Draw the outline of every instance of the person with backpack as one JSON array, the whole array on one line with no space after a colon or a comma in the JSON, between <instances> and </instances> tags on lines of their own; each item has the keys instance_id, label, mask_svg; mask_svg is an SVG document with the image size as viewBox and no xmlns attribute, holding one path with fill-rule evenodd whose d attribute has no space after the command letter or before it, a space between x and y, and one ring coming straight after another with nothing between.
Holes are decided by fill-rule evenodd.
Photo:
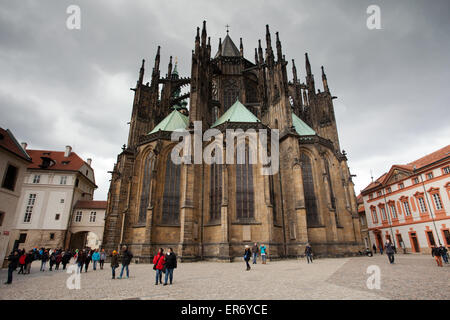
<instances>
[{"instance_id":1,"label":"person with backpack","mask_svg":"<svg viewBox=\"0 0 450 320\"><path fill-rule=\"evenodd\" d=\"M435 245L433 245L431 253L432 255L435 259L439 267L443 267L441 255L441 250Z\"/></svg>"},{"instance_id":2,"label":"person with backpack","mask_svg":"<svg viewBox=\"0 0 450 320\"><path fill-rule=\"evenodd\" d=\"M251 251L248 245L246 245L245 248L244 255L244 259L246 263L247 268L246 271L249 271L251 268L249 262L249 261L251 257Z\"/></svg>"},{"instance_id":3,"label":"person with backpack","mask_svg":"<svg viewBox=\"0 0 450 320\"><path fill-rule=\"evenodd\" d=\"M19 261L18 259L20 269L17 274L24 274L25 266L26 255L24 251L23 250L20 254Z\"/></svg>"},{"instance_id":4,"label":"person with backpack","mask_svg":"<svg viewBox=\"0 0 450 320\"><path fill-rule=\"evenodd\" d=\"M52 251L51 255L50 253L49 264L49 271L52 271L53 267L53 266L56 262L56 252L54 251Z\"/></svg>"},{"instance_id":5,"label":"person with backpack","mask_svg":"<svg viewBox=\"0 0 450 320\"><path fill-rule=\"evenodd\" d=\"M100 269L103 270L104 263L106 259L106 254L104 249L102 249L100 253Z\"/></svg>"},{"instance_id":6,"label":"person with backpack","mask_svg":"<svg viewBox=\"0 0 450 320\"><path fill-rule=\"evenodd\" d=\"M91 250L87 250L84 263L85 267L85 272L87 273L89 265L92 259L92 252Z\"/></svg>"},{"instance_id":7,"label":"person with backpack","mask_svg":"<svg viewBox=\"0 0 450 320\"><path fill-rule=\"evenodd\" d=\"M129 264L130 264L133 257L133 255L129 249L128 250L127 246L123 246L122 249L122 267L120 275L118 279L122 279L124 269L126 269L126 277L128 280L129 276Z\"/></svg>"},{"instance_id":8,"label":"person with backpack","mask_svg":"<svg viewBox=\"0 0 450 320\"><path fill-rule=\"evenodd\" d=\"M44 272L46 267L46 264L49 258L48 252L47 250L43 250L42 252L41 259L41 266L40 271Z\"/></svg>"},{"instance_id":9,"label":"person with backpack","mask_svg":"<svg viewBox=\"0 0 450 320\"><path fill-rule=\"evenodd\" d=\"M262 264L266 264L267 253L267 249L265 245L263 244L261 244L260 248L261 258L262 260Z\"/></svg>"},{"instance_id":10,"label":"person with backpack","mask_svg":"<svg viewBox=\"0 0 450 320\"><path fill-rule=\"evenodd\" d=\"M93 268L94 272L96 270L97 264L100 260L100 252L99 254L98 250L95 250L93 254L92 253Z\"/></svg>"},{"instance_id":11,"label":"person with backpack","mask_svg":"<svg viewBox=\"0 0 450 320\"><path fill-rule=\"evenodd\" d=\"M77 254L76 262L78 267L77 271L80 273L82 272L83 266L85 262L86 257L84 251L85 250L80 250Z\"/></svg>"},{"instance_id":12,"label":"person with backpack","mask_svg":"<svg viewBox=\"0 0 450 320\"><path fill-rule=\"evenodd\" d=\"M446 246L440 245L440 248L439 248L441 252L442 259L443 259L445 264L446 264L450 263L448 261L448 256L447 252L448 252L447 248L444 247Z\"/></svg>"},{"instance_id":13,"label":"person with backpack","mask_svg":"<svg viewBox=\"0 0 450 320\"><path fill-rule=\"evenodd\" d=\"M313 263L313 253L311 245L308 242L305 248L305 256L306 254L308 264L311 263Z\"/></svg>"},{"instance_id":14,"label":"person with backpack","mask_svg":"<svg viewBox=\"0 0 450 320\"><path fill-rule=\"evenodd\" d=\"M63 252L62 252L61 256L62 254L61 262L63 266L63 270L67 269L66 268L66 266L69 262L71 258L71 254L69 250L67 250Z\"/></svg>"},{"instance_id":15,"label":"person with backpack","mask_svg":"<svg viewBox=\"0 0 450 320\"><path fill-rule=\"evenodd\" d=\"M164 249L162 248L160 248L157 255L155 257L154 255L153 264L153 270L157 271L156 272L155 281L155 285L158 285L158 281L159 279L159 283L162 284L162 275L164 267L165 261L164 253Z\"/></svg>"},{"instance_id":16,"label":"person with backpack","mask_svg":"<svg viewBox=\"0 0 450 320\"><path fill-rule=\"evenodd\" d=\"M34 253L32 249L31 251L26 254L25 261L25 272L26 274L30 274L32 261L34 260Z\"/></svg>"},{"instance_id":17,"label":"person with backpack","mask_svg":"<svg viewBox=\"0 0 450 320\"><path fill-rule=\"evenodd\" d=\"M16 269L19 262L19 252L16 250L15 250L9 255L8 259L9 263L8 268L8 277L7 282L4 283L6 284L11 284L13 279L13 273L15 269Z\"/></svg>"},{"instance_id":18,"label":"person with backpack","mask_svg":"<svg viewBox=\"0 0 450 320\"><path fill-rule=\"evenodd\" d=\"M118 254L116 250L113 250L113 251L111 255L111 262L110 264L112 272L112 279L115 279L115 271L119 266L119 258Z\"/></svg>"},{"instance_id":19,"label":"person with backpack","mask_svg":"<svg viewBox=\"0 0 450 320\"><path fill-rule=\"evenodd\" d=\"M173 281L173 272L174 270L177 266L177 259L175 253L174 253L172 248L169 248L168 252L165 257L165 262L164 266L166 271L165 274L165 279L164 286L167 285L168 277L171 285Z\"/></svg>"},{"instance_id":20,"label":"person with backpack","mask_svg":"<svg viewBox=\"0 0 450 320\"><path fill-rule=\"evenodd\" d=\"M393 264L394 262L394 254L395 252L394 248L389 239L387 239L385 245L386 253L388 257L390 263Z\"/></svg>"}]
</instances>

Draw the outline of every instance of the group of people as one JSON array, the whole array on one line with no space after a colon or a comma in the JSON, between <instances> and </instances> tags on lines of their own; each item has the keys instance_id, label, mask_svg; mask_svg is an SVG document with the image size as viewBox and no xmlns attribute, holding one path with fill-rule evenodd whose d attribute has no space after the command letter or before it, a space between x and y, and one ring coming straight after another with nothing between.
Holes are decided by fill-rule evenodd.
<instances>
[{"instance_id":1,"label":"group of people","mask_svg":"<svg viewBox=\"0 0 450 320\"><path fill-rule=\"evenodd\" d=\"M165 275L165 280L163 285L166 286L169 280L171 285L173 282L173 273L175 268L177 268L177 258L175 253L174 253L172 248L168 249L167 253L164 253L164 248L159 248L157 255L154 256L153 261L153 268L156 272L155 279L155 285L162 284L162 278L163 272Z\"/></svg>"},{"instance_id":2,"label":"group of people","mask_svg":"<svg viewBox=\"0 0 450 320\"><path fill-rule=\"evenodd\" d=\"M87 272L89 267L91 260L93 264L93 271L97 270L97 264L99 264L101 270L103 270L104 263L106 259L106 253L103 248L100 252L97 248L93 250L89 249L78 250L77 248L73 256L75 260L78 267L77 272L81 273L84 265L85 272Z\"/></svg>"},{"instance_id":3,"label":"group of people","mask_svg":"<svg viewBox=\"0 0 450 320\"><path fill-rule=\"evenodd\" d=\"M245 247L244 256L244 260L246 263L247 269L245 270L249 271L251 268L249 262L253 256L253 264L256 264L258 255L259 253L261 256L262 264L266 264L267 254L267 249L265 245L263 244L260 246L256 243L255 242L251 249L247 244Z\"/></svg>"},{"instance_id":4,"label":"group of people","mask_svg":"<svg viewBox=\"0 0 450 320\"><path fill-rule=\"evenodd\" d=\"M434 257L439 267L443 267L442 259L443 261L444 259L444 263L447 264L449 263L448 258L448 250L442 245L441 244L438 248L436 245L433 245L431 253L432 257Z\"/></svg>"}]
</instances>

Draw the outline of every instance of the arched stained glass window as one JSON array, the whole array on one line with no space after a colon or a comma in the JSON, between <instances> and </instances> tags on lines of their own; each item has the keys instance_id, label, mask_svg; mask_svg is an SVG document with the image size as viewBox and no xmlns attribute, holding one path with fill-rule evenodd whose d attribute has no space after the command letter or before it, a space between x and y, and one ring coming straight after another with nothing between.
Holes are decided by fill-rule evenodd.
<instances>
[{"instance_id":1,"label":"arched stained glass window","mask_svg":"<svg viewBox=\"0 0 450 320\"><path fill-rule=\"evenodd\" d=\"M329 189L330 196L331 202L331 206L335 211L335 217L336 225L340 225L339 217L336 210L336 200L334 194L332 182L331 177L328 160L326 159L324 159L326 172Z\"/></svg>"},{"instance_id":2,"label":"arched stained glass window","mask_svg":"<svg viewBox=\"0 0 450 320\"><path fill-rule=\"evenodd\" d=\"M217 221L220 219L221 215L222 190L222 165L213 163L210 168L210 221Z\"/></svg>"},{"instance_id":3,"label":"arched stained glass window","mask_svg":"<svg viewBox=\"0 0 450 320\"><path fill-rule=\"evenodd\" d=\"M249 151L247 147L246 149L245 164L236 164L236 211L238 220L254 220L254 196L253 173L253 165L249 163Z\"/></svg>"},{"instance_id":4,"label":"arched stained glass window","mask_svg":"<svg viewBox=\"0 0 450 320\"><path fill-rule=\"evenodd\" d=\"M167 223L174 224L179 223L180 207L180 179L181 165L177 165L172 162L171 158L169 153L167 157L166 164L165 178L164 187L163 202L162 213L162 222Z\"/></svg>"},{"instance_id":5,"label":"arched stained glass window","mask_svg":"<svg viewBox=\"0 0 450 320\"><path fill-rule=\"evenodd\" d=\"M155 158L154 154L151 152L146 158L144 164L142 184L142 188L141 195L139 212L138 223L146 223L147 209L149 204L150 190L151 181L154 168Z\"/></svg>"},{"instance_id":6,"label":"arched stained glass window","mask_svg":"<svg viewBox=\"0 0 450 320\"><path fill-rule=\"evenodd\" d=\"M310 158L306 154L302 153L300 159L302 163L302 170L303 184L305 200L305 205L307 218L307 222L308 226L320 225L318 213L317 201L315 193L314 182L312 168L312 164Z\"/></svg>"}]
</instances>

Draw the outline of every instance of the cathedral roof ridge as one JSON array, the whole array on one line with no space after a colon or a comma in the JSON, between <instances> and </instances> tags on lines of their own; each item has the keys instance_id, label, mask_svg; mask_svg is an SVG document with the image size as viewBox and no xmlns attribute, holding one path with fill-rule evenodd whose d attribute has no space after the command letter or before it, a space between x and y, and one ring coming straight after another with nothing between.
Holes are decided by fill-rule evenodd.
<instances>
[{"instance_id":1,"label":"cathedral roof ridge","mask_svg":"<svg viewBox=\"0 0 450 320\"><path fill-rule=\"evenodd\" d=\"M240 52L229 35L228 32L222 43L222 48L221 52L219 52L220 48L218 51L215 56L216 59L219 55L221 55L227 57L240 57Z\"/></svg>"},{"instance_id":2,"label":"cathedral roof ridge","mask_svg":"<svg viewBox=\"0 0 450 320\"><path fill-rule=\"evenodd\" d=\"M175 109L167 116L157 125L155 127L149 134L155 133L156 132L160 130L163 131L174 131L182 129L184 129L188 126L189 120L189 118L181 113L176 109Z\"/></svg>"},{"instance_id":3,"label":"cathedral roof ridge","mask_svg":"<svg viewBox=\"0 0 450 320\"><path fill-rule=\"evenodd\" d=\"M316 132L310 127L294 113L292 113L293 126L294 126L296 132L301 136L307 136L316 135Z\"/></svg>"},{"instance_id":4,"label":"cathedral roof ridge","mask_svg":"<svg viewBox=\"0 0 450 320\"><path fill-rule=\"evenodd\" d=\"M220 117L219 117L211 127L215 127L223 123L228 122L244 122L248 123L255 122L253 123L262 122L249 110L237 99L235 103Z\"/></svg>"}]
</instances>

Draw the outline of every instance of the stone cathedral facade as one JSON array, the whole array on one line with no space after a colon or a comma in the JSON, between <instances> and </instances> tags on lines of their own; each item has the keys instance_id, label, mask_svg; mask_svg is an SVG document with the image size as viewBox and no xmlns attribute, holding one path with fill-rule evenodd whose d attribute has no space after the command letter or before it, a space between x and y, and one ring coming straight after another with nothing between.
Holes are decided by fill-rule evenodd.
<instances>
[{"instance_id":1,"label":"stone cathedral facade","mask_svg":"<svg viewBox=\"0 0 450 320\"><path fill-rule=\"evenodd\" d=\"M144 83L144 60L136 83L128 140L114 165L108 197L103 246L107 250L112 250L123 244L128 245L136 258L142 262L148 262L160 247L172 247L183 261L210 259L228 261L242 257L244 245L256 242L267 244L269 259L303 256L306 243L310 242L316 255L329 256L352 255L363 247L354 188L345 153L340 149L332 97L322 66L323 91L317 90L307 53L305 82L299 79L296 67L292 59L292 79L288 80L287 62L277 32L274 49L268 25L266 28L266 47L264 51L260 40L252 61L245 59L242 38L238 50L228 33L219 43L217 51L213 56L204 21L202 30L197 29L192 57L190 77L181 77L170 59L166 76L160 75L160 46L157 51L150 82ZM203 130L213 127L223 132L227 129L268 129L275 128L279 130L279 172L273 175L261 175L261 164L173 164L169 153L178 142L171 141L171 133L179 128L192 131L194 121L201 121ZM187 97L190 101L189 111L186 106ZM181 95L183 87L190 90ZM205 149L209 142L202 142Z\"/></svg>"}]
</instances>

